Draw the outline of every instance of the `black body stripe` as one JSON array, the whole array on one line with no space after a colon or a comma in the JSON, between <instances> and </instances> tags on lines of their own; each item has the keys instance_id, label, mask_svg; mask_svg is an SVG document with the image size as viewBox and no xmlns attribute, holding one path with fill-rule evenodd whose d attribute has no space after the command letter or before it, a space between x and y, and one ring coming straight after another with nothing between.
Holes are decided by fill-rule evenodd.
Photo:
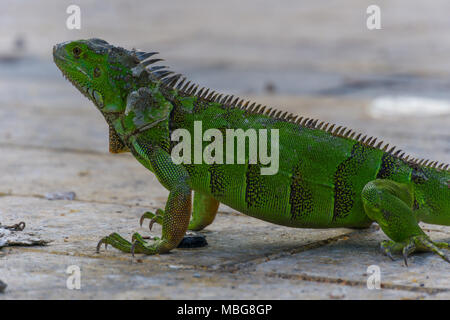
<instances>
[{"instance_id":1,"label":"black body stripe","mask_svg":"<svg viewBox=\"0 0 450 320\"><path fill-rule=\"evenodd\" d=\"M230 182L226 173L224 169L225 169L223 165L217 164L211 164L208 169L208 171L210 175L210 179L209 183L210 191L212 195L219 198L224 196L228 186Z\"/></svg>"},{"instance_id":2,"label":"black body stripe","mask_svg":"<svg viewBox=\"0 0 450 320\"><path fill-rule=\"evenodd\" d=\"M252 207L256 208L264 206L265 201L265 193L264 182L263 182L260 174L261 170L260 166L257 164L249 164L247 168L246 179L245 200L248 208Z\"/></svg>"},{"instance_id":3,"label":"black body stripe","mask_svg":"<svg viewBox=\"0 0 450 320\"><path fill-rule=\"evenodd\" d=\"M314 209L313 199L311 190L308 187L302 177L301 166L299 163L295 168L291 179L289 201L291 207L290 209L291 219L294 219L312 214Z\"/></svg>"},{"instance_id":4,"label":"black body stripe","mask_svg":"<svg viewBox=\"0 0 450 320\"><path fill-rule=\"evenodd\" d=\"M356 194L354 188L350 179L358 174L359 168L367 158L367 147L359 142L353 145L350 157L339 164L334 175L334 200L333 221L335 221L339 218L344 218L349 214L353 207Z\"/></svg>"},{"instance_id":5,"label":"black body stripe","mask_svg":"<svg viewBox=\"0 0 450 320\"><path fill-rule=\"evenodd\" d=\"M396 170L397 167L396 158L392 155L388 153L384 153L381 159L381 162L380 167L376 176L376 179L385 179L389 178L393 175Z\"/></svg>"}]
</instances>

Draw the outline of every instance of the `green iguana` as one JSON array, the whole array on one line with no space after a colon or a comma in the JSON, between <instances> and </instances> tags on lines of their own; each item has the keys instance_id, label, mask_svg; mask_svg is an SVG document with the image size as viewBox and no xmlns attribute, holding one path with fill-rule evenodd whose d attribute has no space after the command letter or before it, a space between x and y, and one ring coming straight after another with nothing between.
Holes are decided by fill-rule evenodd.
<instances>
[{"instance_id":1,"label":"green iguana","mask_svg":"<svg viewBox=\"0 0 450 320\"><path fill-rule=\"evenodd\" d=\"M181 242L187 230L201 230L213 222L220 202L247 215L280 225L302 228L366 228L376 221L391 240L381 242L381 251L391 258L394 252L402 253L406 264L408 255L415 251L431 251L450 262L441 248L450 248L446 242L434 242L419 228L418 221L450 226L450 173L448 165L410 158L374 138L358 135L349 129L275 110L231 96L225 96L190 83L182 75L173 73L163 66L156 66L155 52L148 53L114 46L99 38L61 43L53 47L54 61L65 77L94 103L110 126L110 152L131 152L140 163L155 174L159 181L170 193L164 210L158 209L156 213L145 212L140 222L147 218L162 225L162 236L149 243L136 232L130 243L115 232L101 239L97 251L103 243L129 253L158 254L168 252ZM226 134L228 129L279 129L279 166L277 174L261 175L262 164L248 162L239 164L175 163L170 155L174 144L170 136L176 129L183 128L193 133L195 121L201 121L204 129L217 129ZM191 194L193 190L194 196L191 220Z\"/></svg>"}]
</instances>

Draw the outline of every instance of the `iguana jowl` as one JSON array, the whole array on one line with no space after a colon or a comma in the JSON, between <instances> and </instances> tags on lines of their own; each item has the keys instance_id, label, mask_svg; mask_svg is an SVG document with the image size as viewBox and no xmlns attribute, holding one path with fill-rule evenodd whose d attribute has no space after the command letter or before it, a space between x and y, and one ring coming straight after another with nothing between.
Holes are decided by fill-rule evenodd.
<instances>
[{"instance_id":1,"label":"iguana jowl","mask_svg":"<svg viewBox=\"0 0 450 320\"><path fill-rule=\"evenodd\" d=\"M433 224L450 225L450 172L447 165L413 159L375 139L355 134L352 130L301 117L253 104L231 96L223 96L207 89L199 89L180 75L170 72L166 67L153 65L157 60L154 52L147 53L114 46L99 38L61 43L53 48L54 61L66 77L93 102L104 116L110 128L110 152L131 152L138 161L155 174L162 185L170 191L164 211L159 209L156 214L146 212L141 219L149 218L162 225L162 237L151 243L146 242L137 232L129 242L116 233L103 237L99 244L105 243L123 251L153 254L168 252L179 244L187 230L201 230L213 222L220 202L248 215L277 224L291 227L320 228L351 227L364 229L376 221L391 240L381 242L381 250L392 259L391 252L401 252L405 258L414 251L432 251L450 263L450 259L440 249L449 247L448 243L431 241L418 225L419 220ZM204 129L279 129L279 172L274 175L261 175L259 164L175 164L171 157L171 134L175 129L184 128L192 132L194 121L201 121ZM193 215L191 220L191 194L194 190Z\"/></svg>"}]
</instances>

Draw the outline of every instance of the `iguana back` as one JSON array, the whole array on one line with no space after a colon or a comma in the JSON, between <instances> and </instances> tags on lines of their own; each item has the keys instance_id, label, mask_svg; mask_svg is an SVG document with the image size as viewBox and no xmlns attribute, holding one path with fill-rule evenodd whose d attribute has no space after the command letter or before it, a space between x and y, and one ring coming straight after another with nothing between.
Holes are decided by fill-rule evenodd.
<instances>
[{"instance_id":1,"label":"iguana back","mask_svg":"<svg viewBox=\"0 0 450 320\"><path fill-rule=\"evenodd\" d=\"M376 139L354 134L352 130L311 119L299 117L228 97L209 98L198 90L169 101L175 106L171 120L171 130L185 128L194 133L194 121L202 121L203 131L217 127L225 133L226 128L279 130L279 148L280 160L278 173L274 175L260 175L262 164L244 164L185 165L192 179L194 190L207 194L241 212L274 223L297 227L361 227L369 225L371 221L364 212L361 194L365 184L376 179L387 179L406 184L419 184L423 182L421 178L442 180L445 184L450 178L445 166L434 162L428 166L418 164L426 162L411 159L402 152ZM209 142L204 142L204 148Z\"/></svg>"}]
</instances>

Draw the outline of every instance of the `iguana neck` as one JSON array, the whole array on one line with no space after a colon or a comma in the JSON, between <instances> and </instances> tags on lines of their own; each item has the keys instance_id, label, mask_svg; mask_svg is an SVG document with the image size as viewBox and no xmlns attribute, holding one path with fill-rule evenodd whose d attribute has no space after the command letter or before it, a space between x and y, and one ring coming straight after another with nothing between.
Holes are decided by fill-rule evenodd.
<instances>
[{"instance_id":1,"label":"iguana neck","mask_svg":"<svg viewBox=\"0 0 450 320\"><path fill-rule=\"evenodd\" d=\"M141 82L136 90L130 91L122 103L122 112L114 112L104 113L106 119L108 123L115 131L125 144L130 144L136 138L142 139L154 146L159 146L167 151L170 143L170 132L169 128L170 114L173 108L175 101L176 92L162 89L157 82L148 81L146 82Z\"/></svg>"}]
</instances>

